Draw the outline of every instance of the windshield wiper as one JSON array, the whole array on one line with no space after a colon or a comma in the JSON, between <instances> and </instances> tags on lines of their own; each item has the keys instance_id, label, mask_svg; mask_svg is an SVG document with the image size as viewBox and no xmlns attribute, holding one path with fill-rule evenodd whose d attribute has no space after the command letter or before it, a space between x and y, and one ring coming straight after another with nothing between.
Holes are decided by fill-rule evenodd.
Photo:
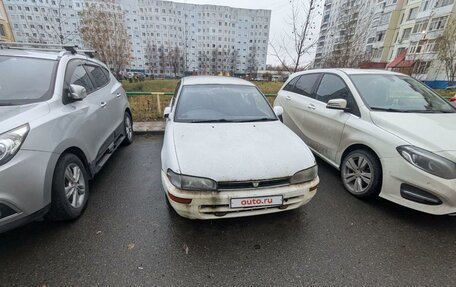
<instances>
[{"instance_id":1,"label":"windshield wiper","mask_svg":"<svg viewBox=\"0 0 456 287\"><path fill-rule=\"evenodd\" d=\"M192 120L188 122L193 123L218 123L229 122L233 122L233 121L225 119L215 119L213 120Z\"/></svg>"},{"instance_id":2,"label":"windshield wiper","mask_svg":"<svg viewBox=\"0 0 456 287\"><path fill-rule=\"evenodd\" d=\"M406 110L390 108L373 107L369 107L372 109L370 110L379 111L396 112L400 112L404 113L409 112L411 111Z\"/></svg>"},{"instance_id":3,"label":"windshield wiper","mask_svg":"<svg viewBox=\"0 0 456 287\"><path fill-rule=\"evenodd\" d=\"M17 104L11 103L0 103L0 106L14 106Z\"/></svg>"},{"instance_id":4,"label":"windshield wiper","mask_svg":"<svg viewBox=\"0 0 456 287\"><path fill-rule=\"evenodd\" d=\"M258 122L271 121L275 121L278 119L270 118L256 118L258 119L243 120L235 121L238 122Z\"/></svg>"}]
</instances>

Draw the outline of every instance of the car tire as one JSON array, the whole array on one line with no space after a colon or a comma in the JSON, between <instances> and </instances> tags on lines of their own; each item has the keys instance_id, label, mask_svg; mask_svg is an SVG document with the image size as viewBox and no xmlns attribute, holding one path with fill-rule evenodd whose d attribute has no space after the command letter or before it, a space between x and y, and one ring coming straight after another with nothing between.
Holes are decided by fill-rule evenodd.
<instances>
[{"instance_id":1,"label":"car tire","mask_svg":"<svg viewBox=\"0 0 456 287\"><path fill-rule=\"evenodd\" d=\"M132 142L133 144L134 136L133 127L133 123L131 115L129 113L125 113L124 118L124 128L125 138L122 144L125 146L130 145Z\"/></svg>"},{"instance_id":2,"label":"car tire","mask_svg":"<svg viewBox=\"0 0 456 287\"><path fill-rule=\"evenodd\" d=\"M88 175L85 167L81 160L74 154L69 153L63 155L58 161L54 173L52 185L51 204L50 210L45 218L54 221L64 221L77 219L84 211L88 201L89 193Z\"/></svg>"},{"instance_id":3,"label":"car tire","mask_svg":"<svg viewBox=\"0 0 456 287\"><path fill-rule=\"evenodd\" d=\"M351 194L359 198L376 198L380 192L382 183L382 170L380 162L376 155L369 151L363 150L355 150L346 155L343 160L341 166L341 179L346 190Z\"/></svg>"}]
</instances>

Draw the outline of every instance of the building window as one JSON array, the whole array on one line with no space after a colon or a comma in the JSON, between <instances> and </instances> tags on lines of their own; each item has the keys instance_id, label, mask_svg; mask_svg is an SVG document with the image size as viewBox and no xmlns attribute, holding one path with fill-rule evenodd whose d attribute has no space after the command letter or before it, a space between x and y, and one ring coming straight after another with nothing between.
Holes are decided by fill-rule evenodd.
<instances>
[{"instance_id":1,"label":"building window","mask_svg":"<svg viewBox=\"0 0 456 287\"><path fill-rule=\"evenodd\" d=\"M408 29L404 29L402 37L402 39L400 40L404 41L409 39L410 37L410 33L411 35L412 28L406 28Z\"/></svg>"},{"instance_id":2,"label":"building window","mask_svg":"<svg viewBox=\"0 0 456 287\"><path fill-rule=\"evenodd\" d=\"M418 7L417 7L410 9L409 14L407 20L412 20L416 18L418 11Z\"/></svg>"},{"instance_id":3,"label":"building window","mask_svg":"<svg viewBox=\"0 0 456 287\"><path fill-rule=\"evenodd\" d=\"M413 29L412 33L421 33L426 31L428 23L428 20L426 20L424 21L416 22L416 23Z\"/></svg>"},{"instance_id":4,"label":"building window","mask_svg":"<svg viewBox=\"0 0 456 287\"><path fill-rule=\"evenodd\" d=\"M5 29L3 24L0 24L0 36L5 37L6 37L6 34Z\"/></svg>"},{"instance_id":5,"label":"building window","mask_svg":"<svg viewBox=\"0 0 456 287\"><path fill-rule=\"evenodd\" d=\"M454 3L454 0L438 0L436 3L435 8L443 7L446 6L450 5Z\"/></svg>"},{"instance_id":6,"label":"building window","mask_svg":"<svg viewBox=\"0 0 456 287\"><path fill-rule=\"evenodd\" d=\"M429 26L429 30L432 31L443 29L445 27L448 16L443 16L445 17L440 17L432 19L430 24Z\"/></svg>"},{"instance_id":7,"label":"building window","mask_svg":"<svg viewBox=\"0 0 456 287\"><path fill-rule=\"evenodd\" d=\"M414 74L427 74L431 64L431 61L419 61L414 65L416 65L414 70Z\"/></svg>"}]
</instances>

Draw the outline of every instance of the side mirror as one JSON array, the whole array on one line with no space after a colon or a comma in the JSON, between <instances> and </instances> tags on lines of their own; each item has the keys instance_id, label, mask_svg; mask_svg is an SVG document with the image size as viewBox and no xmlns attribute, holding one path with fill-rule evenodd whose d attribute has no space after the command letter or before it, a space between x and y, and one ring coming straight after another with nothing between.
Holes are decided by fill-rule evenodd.
<instances>
[{"instance_id":1,"label":"side mirror","mask_svg":"<svg viewBox=\"0 0 456 287\"><path fill-rule=\"evenodd\" d=\"M333 99L328 101L326 108L330 109L341 110L346 110L347 108L347 101L344 99Z\"/></svg>"},{"instance_id":2,"label":"side mirror","mask_svg":"<svg viewBox=\"0 0 456 287\"><path fill-rule=\"evenodd\" d=\"M78 101L82 100L87 97L87 93L85 87L79 85L71 84L69 88L69 98L74 101Z\"/></svg>"},{"instance_id":3,"label":"side mirror","mask_svg":"<svg viewBox=\"0 0 456 287\"><path fill-rule=\"evenodd\" d=\"M169 114L171 113L171 106L170 108L169 106L165 108L164 111L164 118L167 118L165 119L169 118Z\"/></svg>"},{"instance_id":4,"label":"side mirror","mask_svg":"<svg viewBox=\"0 0 456 287\"><path fill-rule=\"evenodd\" d=\"M276 113L276 116L280 118L283 114L284 111L282 107L280 106L276 106L273 108L275 115Z\"/></svg>"}]
</instances>

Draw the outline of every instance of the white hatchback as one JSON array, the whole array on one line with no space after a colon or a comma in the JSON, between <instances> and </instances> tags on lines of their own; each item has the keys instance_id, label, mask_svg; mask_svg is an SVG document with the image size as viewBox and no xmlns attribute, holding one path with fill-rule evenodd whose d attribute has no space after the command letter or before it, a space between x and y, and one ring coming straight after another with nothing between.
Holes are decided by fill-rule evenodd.
<instances>
[{"instance_id":1,"label":"white hatchback","mask_svg":"<svg viewBox=\"0 0 456 287\"><path fill-rule=\"evenodd\" d=\"M456 110L450 104L424 85L408 76L402 74L385 71L346 69L330 69L326 70L311 70L292 75L280 91L274 104L284 108L283 119L284 123L298 134L317 155L341 171L342 182L350 193L361 198L380 196L391 201L414 209L433 214L456 214L456 208L456 117Z\"/></svg>"},{"instance_id":2,"label":"white hatchback","mask_svg":"<svg viewBox=\"0 0 456 287\"><path fill-rule=\"evenodd\" d=\"M162 152L162 181L167 201L181 216L193 219L209 219L248 216L276 212L298 208L310 201L316 192L319 181L315 159L308 147L300 138L278 120L277 115L281 115L282 110L279 106L273 110L263 95L252 83L240 79L224 77L187 77L180 81L170 106L165 109L166 127Z\"/></svg>"}]
</instances>

